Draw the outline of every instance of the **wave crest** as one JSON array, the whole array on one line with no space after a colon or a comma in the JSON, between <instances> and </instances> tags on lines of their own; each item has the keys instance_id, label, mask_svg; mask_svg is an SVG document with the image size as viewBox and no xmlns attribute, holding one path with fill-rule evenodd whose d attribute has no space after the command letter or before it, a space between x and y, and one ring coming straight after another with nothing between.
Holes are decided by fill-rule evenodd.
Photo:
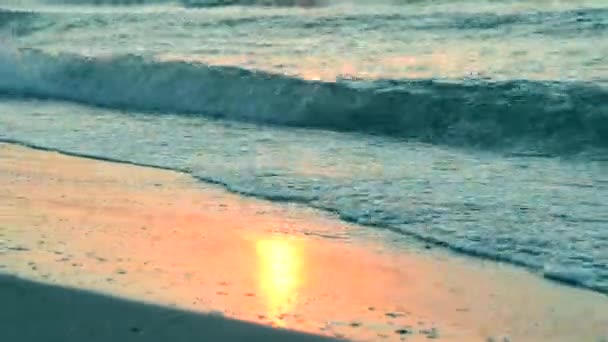
<instances>
[{"instance_id":1,"label":"wave crest","mask_svg":"<svg viewBox=\"0 0 608 342\"><path fill-rule=\"evenodd\" d=\"M545 82L522 80L495 82L483 80L444 81L428 80L395 80L318 82L232 67L220 67L182 62L164 62L131 55L106 58L89 58L66 54L50 55L34 50L22 50L18 52L0 52L0 95L64 100L87 104L129 110L194 114L260 123L380 134L435 143L495 148L524 144L528 146L560 152L577 152L587 147L608 147L608 91L598 86L586 83Z\"/></svg>"}]
</instances>

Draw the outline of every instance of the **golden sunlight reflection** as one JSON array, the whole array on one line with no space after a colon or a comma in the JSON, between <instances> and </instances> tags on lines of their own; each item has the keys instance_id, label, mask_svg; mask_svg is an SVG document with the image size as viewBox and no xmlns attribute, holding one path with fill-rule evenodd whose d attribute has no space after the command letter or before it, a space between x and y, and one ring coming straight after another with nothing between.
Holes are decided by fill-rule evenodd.
<instances>
[{"instance_id":1,"label":"golden sunlight reflection","mask_svg":"<svg viewBox=\"0 0 608 342\"><path fill-rule=\"evenodd\" d=\"M260 292L264 298L267 309L267 316L272 322L281 327L285 326L282 315L286 314L293 310L296 302L298 288L302 285L302 256L301 249L295 241L277 238L278 239L261 240L256 243L256 248L258 259L259 282Z\"/></svg>"}]
</instances>

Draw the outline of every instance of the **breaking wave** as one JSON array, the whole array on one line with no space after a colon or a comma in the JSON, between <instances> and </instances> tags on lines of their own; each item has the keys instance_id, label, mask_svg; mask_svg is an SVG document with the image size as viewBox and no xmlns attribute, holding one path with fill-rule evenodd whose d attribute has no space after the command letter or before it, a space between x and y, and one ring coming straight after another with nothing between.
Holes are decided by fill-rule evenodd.
<instances>
[{"instance_id":1,"label":"breaking wave","mask_svg":"<svg viewBox=\"0 0 608 342\"><path fill-rule=\"evenodd\" d=\"M577 152L589 147L608 147L608 91L594 84L577 82L547 82L524 80L503 81L475 80L444 81L434 80L385 80L369 81L342 79L335 82L312 81L233 67L222 67L182 62L166 62L130 55L101 58L89 58L76 55L60 54L52 55L35 50L0 51L0 95L12 97L27 97L62 100L126 110L180 113L259 123L378 134L435 143L491 148L520 145L560 152Z\"/></svg>"}]
</instances>

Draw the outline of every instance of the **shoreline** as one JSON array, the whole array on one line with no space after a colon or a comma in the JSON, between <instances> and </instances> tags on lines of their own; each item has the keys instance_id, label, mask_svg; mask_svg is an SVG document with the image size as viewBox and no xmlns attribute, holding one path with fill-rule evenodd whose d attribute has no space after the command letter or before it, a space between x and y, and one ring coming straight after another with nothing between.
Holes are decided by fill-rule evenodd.
<instances>
[{"instance_id":1,"label":"shoreline","mask_svg":"<svg viewBox=\"0 0 608 342\"><path fill-rule=\"evenodd\" d=\"M316 211L233 194L214 186L198 182L188 175L165 169L64 154L37 147L0 143L0 188L5 189L0 196L0 272L43 283L65 286L196 312L215 312L227 317L275 327L356 340L408 340L483 341L507 336L513 341L600 341L608 337L608 298L602 294L558 284L512 266L490 261L476 261L435 250L430 252L396 251L377 241L366 243L349 239L322 239L323 234L363 228L320 215Z\"/></svg>"},{"instance_id":2,"label":"shoreline","mask_svg":"<svg viewBox=\"0 0 608 342\"><path fill-rule=\"evenodd\" d=\"M4 138L0 138L0 145L7 144L44 152L55 153L71 157L89 159L93 161L127 165L137 167L148 168L181 174L201 182L203 187L219 188L227 193L241 197L275 204L279 206L286 205L302 205L306 208L318 212L323 215L329 215L331 219L342 221L347 225L364 227L368 229L377 229L372 225L359 224L351 220L340 217L333 211L304 204L296 200L277 200L270 198L266 198L231 190L229 186L222 182L195 176L191 174L189 170L115 159L90 154L73 152L43 146L18 140ZM468 251L462 251L455 247L447 245L443 242L429 239L415 234L404 232L395 233L392 229L383 228L384 232L379 233L384 235L395 234L407 242L422 246L427 250L435 248L441 249L446 253L458 258L472 259L479 262L487 262L503 264L525 270L547 281L608 296L608 292L602 288L584 285L574 279L569 278L560 272L548 272L544 270L536 269L523 262L499 257L483 255L477 255Z\"/></svg>"}]
</instances>

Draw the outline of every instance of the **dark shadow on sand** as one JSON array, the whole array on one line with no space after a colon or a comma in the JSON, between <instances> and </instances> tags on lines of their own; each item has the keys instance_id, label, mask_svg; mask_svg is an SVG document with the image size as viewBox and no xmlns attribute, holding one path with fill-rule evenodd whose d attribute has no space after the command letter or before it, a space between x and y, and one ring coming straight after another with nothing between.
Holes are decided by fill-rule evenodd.
<instances>
[{"instance_id":1,"label":"dark shadow on sand","mask_svg":"<svg viewBox=\"0 0 608 342\"><path fill-rule=\"evenodd\" d=\"M334 339L263 326L213 315L209 315L122 299L77 289L38 283L8 275L0 274L0 341L13 342L89 342L106 341L110 342L157 341L292 341L339 341Z\"/></svg>"}]
</instances>

